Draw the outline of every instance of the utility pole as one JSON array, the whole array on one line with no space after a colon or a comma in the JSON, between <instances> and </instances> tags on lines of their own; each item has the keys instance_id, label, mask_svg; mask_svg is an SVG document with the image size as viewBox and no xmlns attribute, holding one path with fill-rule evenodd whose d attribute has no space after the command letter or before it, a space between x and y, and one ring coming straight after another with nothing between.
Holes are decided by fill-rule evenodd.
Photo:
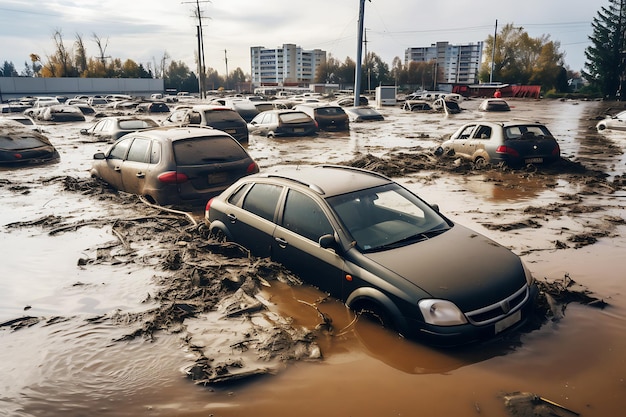
<instances>
[{"instance_id":1,"label":"utility pole","mask_svg":"<svg viewBox=\"0 0 626 417\"><path fill-rule=\"evenodd\" d=\"M371 63L368 58L367 45L368 41L367 40L367 28L365 28L364 31L364 62L366 66L367 71L368 83L368 87L367 89L369 93L371 90Z\"/></svg>"},{"instance_id":2,"label":"utility pole","mask_svg":"<svg viewBox=\"0 0 626 417\"><path fill-rule=\"evenodd\" d=\"M228 72L228 64L227 51L225 48L224 52L225 58L225 64L226 74L225 78L226 82L226 90L228 90L229 83Z\"/></svg>"},{"instance_id":3,"label":"utility pole","mask_svg":"<svg viewBox=\"0 0 626 417\"><path fill-rule=\"evenodd\" d=\"M206 72L203 39L202 16L200 8L200 3L209 3L209 0L195 0L195 2L182 2L185 3L195 3L196 7L195 16L198 20L197 29L198 57L198 76L199 92L200 98L206 98L205 80L206 76Z\"/></svg>"},{"instance_id":4,"label":"utility pole","mask_svg":"<svg viewBox=\"0 0 626 417\"><path fill-rule=\"evenodd\" d=\"M357 54L355 70L355 77L354 100L354 106L356 107L360 105L361 73L362 65L363 34L364 22L363 23L364 15L365 0L360 0L358 28Z\"/></svg>"},{"instance_id":5,"label":"utility pole","mask_svg":"<svg viewBox=\"0 0 626 417\"><path fill-rule=\"evenodd\" d=\"M495 54L496 47L497 27L497 23L498 25L497 18L495 22L495 27L493 40L492 51L491 67L490 76L490 83L494 82L493 81L494 66Z\"/></svg>"}]
</instances>

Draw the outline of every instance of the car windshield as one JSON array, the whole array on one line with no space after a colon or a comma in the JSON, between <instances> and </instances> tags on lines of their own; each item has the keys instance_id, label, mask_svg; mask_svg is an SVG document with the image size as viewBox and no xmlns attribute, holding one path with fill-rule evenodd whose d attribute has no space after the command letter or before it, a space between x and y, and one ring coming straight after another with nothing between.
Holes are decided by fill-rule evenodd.
<instances>
[{"instance_id":1,"label":"car windshield","mask_svg":"<svg viewBox=\"0 0 626 417\"><path fill-rule=\"evenodd\" d=\"M211 136L175 141L173 145L175 157L178 166L203 165L214 163L236 161L244 159L248 156L244 149L233 139L228 136Z\"/></svg>"},{"instance_id":2,"label":"car windshield","mask_svg":"<svg viewBox=\"0 0 626 417\"><path fill-rule=\"evenodd\" d=\"M451 225L427 204L407 190L396 184L386 185L329 198L327 201L336 213L348 232L354 240L356 246L360 251L367 252L384 250L406 245L431 238L449 229Z\"/></svg>"}]
</instances>

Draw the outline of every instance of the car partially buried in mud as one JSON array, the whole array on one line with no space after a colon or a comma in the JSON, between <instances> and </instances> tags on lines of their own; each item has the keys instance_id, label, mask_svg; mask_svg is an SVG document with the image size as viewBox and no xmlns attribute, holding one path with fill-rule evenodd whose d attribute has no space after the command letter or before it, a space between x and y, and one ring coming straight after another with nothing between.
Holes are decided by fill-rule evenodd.
<instances>
[{"instance_id":1,"label":"car partially buried in mud","mask_svg":"<svg viewBox=\"0 0 626 417\"><path fill-rule=\"evenodd\" d=\"M16 121L10 119L0 118L0 166L10 166L29 165L55 161L59 160L59 153L46 136Z\"/></svg>"},{"instance_id":2,"label":"car partially buried in mud","mask_svg":"<svg viewBox=\"0 0 626 417\"><path fill-rule=\"evenodd\" d=\"M267 257L281 263L309 283L343 301L354 311L402 334L434 345L447 346L462 345L491 338L524 323L532 310L538 292L533 278L517 255L497 243L446 218L433 206L386 176L370 171L337 165L319 165L278 170L241 179L207 204L205 218L212 234L245 246L254 256Z\"/></svg>"},{"instance_id":3,"label":"car partially buried in mud","mask_svg":"<svg viewBox=\"0 0 626 417\"><path fill-rule=\"evenodd\" d=\"M513 167L517 167L532 164L548 164L560 160L560 147L555 138L545 125L535 122L514 121L506 122L497 122L481 121L468 123L462 126L446 141L441 146L444 151L472 161L478 166L504 164Z\"/></svg>"},{"instance_id":4,"label":"car partially buried in mud","mask_svg":"<svg viewBox=\"0 0 626 417\"><path fill-rule=\"evenodd\" d=\"M210 198L220 193L239 178L259 171L258 166L243 147L231 136L221 131L206 127L179 127L171 126L140 131L127 134L111 146L106 153L100 152L94 154L94 161L90 172L92 177L100 178L118 190L142 196L156 204L186 206L203 205Z\"/></svg>"}]
</instances>

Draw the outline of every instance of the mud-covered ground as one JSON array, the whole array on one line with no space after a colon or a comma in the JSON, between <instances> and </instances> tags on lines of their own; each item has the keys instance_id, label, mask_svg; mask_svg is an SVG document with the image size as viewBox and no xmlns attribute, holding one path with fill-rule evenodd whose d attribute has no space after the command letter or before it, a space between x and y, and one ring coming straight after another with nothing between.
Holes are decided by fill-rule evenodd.
<instances>
[{"instance_id":1,"label":"mud-covered ground","mask_svg":"<svg viewBox=\"0 0 626 417\"><path fill-rule=\"evenodd\" d=\"M342 304L307 286L277 264L253 257L236 244L220 243L207 236L201 212L189 213L152 206L134 196L118 193L88 176L91 155L107 145L87 142L77 133L85 124L45 125L48 135L61 152L61 162L48 166L0 170L0 243L3 253L0 282L0 416L121 415L193 416L348 415L428 415L619 415L626 404L624 389L626 337L624 283L624 152L626 133L597 134L593 128L597 118L620 107L614 103L514 100L509 115L476 113L477 101L464 101L461 115L406 113L398 107L384 107L385 123L353 124L349 133L322 134L312 139L270 139L253 136L247 149L265 170L281 165L333 162L371 169L395 178L441 208L449 217L501 242L523 257L542 289L534 320L525 328L489 344L453 350L436 350L360 322ZM560 142L563 160L552 166L513 170L503 167L478 168L433 151L457 126L471 119L505 117L530 118L546 122ZM441 254L442 262L454 262L454 253Z\"/></svg>"}]
</instances>

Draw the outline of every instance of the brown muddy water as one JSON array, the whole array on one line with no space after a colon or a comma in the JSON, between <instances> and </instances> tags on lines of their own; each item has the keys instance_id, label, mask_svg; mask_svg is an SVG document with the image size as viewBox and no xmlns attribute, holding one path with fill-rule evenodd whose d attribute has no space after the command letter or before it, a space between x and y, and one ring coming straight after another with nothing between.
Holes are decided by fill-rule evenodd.
<instances>
[{"instance_id":1,"label":"brown muddy water","mask_svg":"<svg viewBox=\"0 0 626 417\"><path fill-rule=\"evenodd\" d=\"M620 416L626 407L626 239L624 186L626 133L596 134L594 120L608 109L609 103L539 100L511 100L513 111L507 114L482 114L475 111L479 101L464 101L462 113L455 115L408 113L397 107L384 107L385 123L353 124L349 133L322 134L312 139L270 139L253 136L247 148L263 169L288 164L351 161L385 171L442 210L448 217L500 242L521 256L537 280L607 303L603 305L574 297L558 301L543 321L494 343L454 350L437 350L356 321L343 305L306 286L278 266L198 238L187 218L140 204L136 199L96 187L87 177L92 155L107 145L83 142L78 132L91 122L44 126L62 155L59 163L46 166L0 170L0 416L415 416L480 416L545 415ZM548 171L454 170L454 160L410 170L405 168L467 120L504 117L539 120L549 125L569 163ZM256 298L234 301L246 313L229 315L223 287L257 286ZM199 383L208 371L214 377L233 375L239 369L251 377L228 383ZM512 393L533 393L549 401L532 400L530 408L515 409ZM441 253L441 262L454 262L455 253ZM221 290L210 292L216 280Z\"/></svg>"}]
</instances>

